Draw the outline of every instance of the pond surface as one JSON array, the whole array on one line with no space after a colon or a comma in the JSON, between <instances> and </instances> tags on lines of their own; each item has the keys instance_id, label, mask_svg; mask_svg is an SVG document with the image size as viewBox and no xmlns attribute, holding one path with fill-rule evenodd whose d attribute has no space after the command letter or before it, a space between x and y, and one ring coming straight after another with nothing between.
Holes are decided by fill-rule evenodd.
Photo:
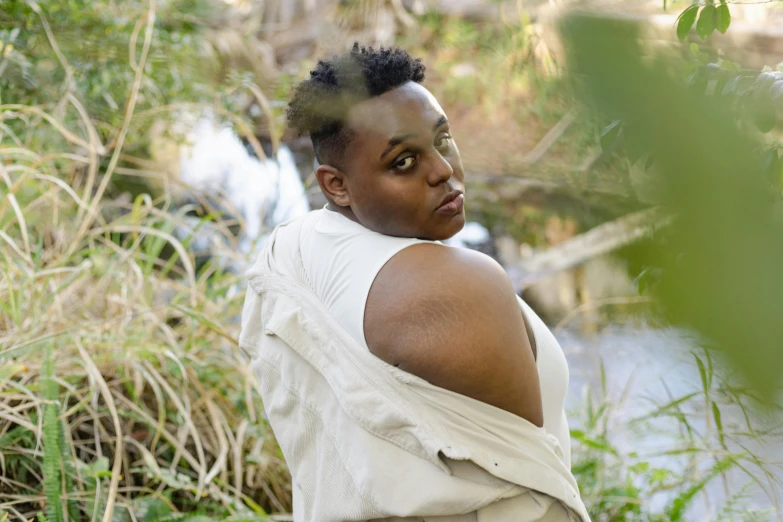
<instances>
[{"instance_id":1,"label":"pond surface","mask_svg":"<svg viewBox=\"0 0 783 522\"><path fill-rule=\"evenodd\" d=\"M716 437L709 442L698 442L698 434L717 433L712 415L705 415L704 394L680 405L697 437L697 442L687 440L683 424L670 416L660 416L651 421L631 422L676 399L702 389L702 382L693 353L700 353L694 338L679 330L671 328L658 328L643 324L611 324L594 333L587 333L574 324L572 328L555 332L569 361L571 377L569 395L567 402L572 428L581 428L585 418L579 411L584 411L586 389L600 398L602 387L601 368L603 364L606 383L606 397L611 404L607 437L621 457L635 452L653 467L672 469L676 473L684 473L689 459L681 456L653 456L663 451L700 445L716 449L719 459L725 455ZM750 481L748 475L735 468L723 478L719 477L711 482L702 496L695 501L688 512L687 520L714 520L724 502ZM778 431L776 436L757 440L749 436L727 436L727 448L732 451L744 451L740 444L772 469L779 480L783 479L783 438ZM750 507L760 509L774 508L781 490L753 466L747 467L768 491L757 484L751 484L746 491ZM722 423L726 434L748 432L745 416L737 405L725 404L715 395L721 410ZM652 508L661 509L671 495L661 494L647 500ZM751 420L751 425L756 428L773 424L760 418ZM778 520L774 512L757 520ZM715 461L706 458L701 464ZM705 457L711 454L699 453Z\"/></svg>"}]
</instances>

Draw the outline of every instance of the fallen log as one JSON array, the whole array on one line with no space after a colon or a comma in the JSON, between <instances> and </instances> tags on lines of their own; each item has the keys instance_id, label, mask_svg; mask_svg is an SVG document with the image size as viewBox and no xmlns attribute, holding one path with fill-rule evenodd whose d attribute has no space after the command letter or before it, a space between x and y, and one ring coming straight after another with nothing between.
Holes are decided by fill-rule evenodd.
<instances>
[{"instance_id":1,"label":"fallen log","mask_svg":"<svg viewBox=\"0 0 783 522\"><path fill-rule=\"evenodd\" d=\"M660 228L670 225L673 221L673 215L664 213L659 207L655 207L627 215L612 221L604 223L570 239L524 258L516 260L510 260L505 267L515 288L518 292L546 275L578 266L593 258L609 253L649 235Z\"/></svg>"}]
</instances>

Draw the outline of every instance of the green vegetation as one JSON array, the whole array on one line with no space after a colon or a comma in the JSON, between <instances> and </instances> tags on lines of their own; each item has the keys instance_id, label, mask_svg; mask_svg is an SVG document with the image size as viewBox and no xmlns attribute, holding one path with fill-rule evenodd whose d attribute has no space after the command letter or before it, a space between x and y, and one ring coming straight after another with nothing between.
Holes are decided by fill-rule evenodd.
<instances>
[{"instance_id":1,"label":"green vegetation","mask_svg":"<svg viewBox=\"0 0 783 522\"><path fill-rule=\"evenodd\" d=\"M574 457L573 472L579 483L583 497L594 519L647 521L654 522L684 520L689 508L703 502L701 495L715 488L727 498L723 503L710 502L711 520L776 520L775 509L780 509L779 468L756 455L766 442L780 436L780 424L773 421L762 426L758 419L762 408L760 400L752 391L737 384L736 376L727 379L725 369L715 369L707 351L682 358L682 366L701 377L700 383L681 396L672 396L665 402L650 400L642 411L631 418L618 417L624 402L631 399L625 395L613 399L607 388L606 373L601 369L601 385L597 390L586 389L578 409L571 414ZM751 490L763 491L775 508L755 509L750 494ZM641 446L629 451L627 443L617 443L624 437L636 438ZM744 422L723 422L721 411L744 418ZM648 444L653 436L658 444Z\"/></svg>"},{"instance_id":2,"label":"green vegetation","mask_svg":"<svg viewBox=\"0 0 783 522\"><path fill-rule=\"evenodd\" d=\"M240 276L225 274L210 262L196 270L187 243L171 236L187 209L175 209L169 193L151 197L145 183L137 183L143 193L126 203L112 197L121 178L141 179L150 168L149 129L158 117L172 118L181 105L236 111L244 100L230 82L213 75L214 55L205 39L206 13L192 2L86 2L65 0L44 5L18 1L3 5L1 36L4 51L0 77L0 229L2 280L0 295L0 374L2 479L2 510L18 520L39 514L39 520L186 520L176 513L196 513L210 520L268 520L267 513L290 510L290 484L284 462L263 414L254 378L235 341L242 301ZM239 133L250 132L244 115L233 116Z\"/></svg>"},{"instance_id":3,"label":"green vegetation","mask_svg":"<svg viewBox=\"0 0 783 522\"><path fill-rule=\"evenodd\" d=\"M646 513L644 519L677 520L686 516L688 507L711 482L722 477L728 502L721 516L735 519L738 499L725 474L737 469L769 494L777 513L754 513L752 517L780 517L780 466L765 462L755 451L780 432L778 405L781 379L779 354L780 327L775 315L783 308L783 287L771 260L783 257L780 180L777 146L767 134L774 126L776 109L767 75L738 72L731 64L679 63L658 52L643 51L633 28L595 17L574 15L564 18L562 29L572 71L581 75L586 95L602 115L620 118L631 129L625 134L622 154L630 164L639 162L655 178L659 205L675 216L672 226L660 234L664 240L638 255L637 261L659 268L651 289L666 321L692 329L705 351L694 355L702 387L689 395L674 398L644 419L657 421L670 416L681 433L681 454L688 455L697 474L677 477L677 487L663 480L659 486L672 492L671 501L661 512L662 519ZM772 125L749 125L748 107L762 105L772 119ZM746 425L730 430L722 418L727 408L741 414ZM604 132L608 144L618 141L622 132L615 123ZM632 481L624 479L633 497L639 484L654 485L647 479ZM683 69L693 71L686 81L680 80ZM619 468L633 473L639 469L635 464ZM773 419L766 429L760 428L762 418ZM694 413L705 419L694 427ZM648 498L657 491L654 486L641 498ZM772 165L763 159L773 150ZM701 39L710 35L697 27Z\"/></svg>"},{"instance_id":4,"label":"green vegetation","mask_svg":"<svg viewBox=\"0 0 783 522\"><path fill-rule=\"evenodd\" d=\"M243 277L222 271L219 256L199 267L189 249L190 237L179 241L172 233L189 209L177 208L169 192L152 190L146 180L168 178L157 170L149 131L158 120L169 126L184 114L209 109L223 116L260 151L254 134L260 125L244 112L252 104L261 109L264 131L273 141L280 135L281 103L295 79L292 72L265 83L259 68L235 66L211 37L232 15L217 11L214 3L170 0L139 2L52 0L45 3L9 0L0 11L0 426L0 507L12 520L191 521L264 521L291 510L290 478L264 413L247 359L235 346L243 294ZM755 455L752 444L775 434L780 416L759 406L764 401L738 377L723 369L718 354L700 353L693 363L702 388L652 407L636 419L616 419L605 389L588 393L574 416L574 470L595 520L680 520L705 489L738 469L748 481L772 490L777 484L773 469ZM496 167L495 172L509 174L520 167L519 151L528 150L572 109L583 114L543 163L524 171L549 180L599 148L596 116L577 105L573 85L541 44L539 30L521 13L519 19L495 27L427 13L414 31L401 33L399 42L422 54L430 65L429 85L446 106L463 134L475 133L478 123L507 129L506 141L465 150L467 165ZM547 210L510 205L478 211L532 244L540 243ZM616 437L625 429L664 430L671 444L658 455L624 452ZM767 520L770 513L748 513L742 489L730 491L721 516L726 520ZM626 161L613 151L600 166L601 176L623 180ZM724 424L725 410L740 408L746 422L739 426ZM677 457L678 472L657 459L661 456ZM597 209L590 218L597 221L617 211ZM728 21L715 13L715 28L724 29ZM762 413L771 418L762 428L755 419ZM781 368L778 359L763 359L770 368ZM201 219L204 227L218 219L210 214ZM132 198L117 198L132 185ZM481 148L492 151L491 166Z\"/></svg>"}]
</instances>

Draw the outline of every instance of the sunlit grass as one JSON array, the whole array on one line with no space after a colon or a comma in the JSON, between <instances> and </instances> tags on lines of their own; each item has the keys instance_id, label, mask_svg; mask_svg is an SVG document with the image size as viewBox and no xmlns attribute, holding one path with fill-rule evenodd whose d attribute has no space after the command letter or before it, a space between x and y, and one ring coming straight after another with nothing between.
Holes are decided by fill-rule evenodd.
<instances>
[{"instance_id":1,"label":"sunlit grass","mask_svg":"<svg viewBox=\"0 0 783 522\"><path fill-rule=\"evenodd\" d=\"M217 265L220 255L198 269L186 244L171 233L185 211L173 209L169 193L154 201L146 194L127 204L112 202L88 186L91 172L99 171L98 154L60 147L62 140L43 150L24 149L6 131L0 138L2 197L0 204L0 422L0 509L25 521L42 511L49 520L105 520L131 519L131 513L155 512L158 518L175 511L207 510L215 519L237 514L266 521L266 512L290 512L290 484L284 462L265 418L254 378L236 344L243 293L241 275L224 273ZM22 142L51 126L46 120L26 124ZM13 110L6 108L2 114L8 119Z\"/></svg>"}]
</instances>

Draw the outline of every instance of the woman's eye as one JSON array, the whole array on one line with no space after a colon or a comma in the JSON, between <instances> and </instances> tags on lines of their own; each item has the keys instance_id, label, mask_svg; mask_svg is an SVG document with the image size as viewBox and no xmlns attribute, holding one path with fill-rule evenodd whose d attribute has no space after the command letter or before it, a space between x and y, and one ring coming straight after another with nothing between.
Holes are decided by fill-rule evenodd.
<instances>
[{"instance_id":1,"label":"woman's eye","mask_svg":"<svg viewBox=\"0 0 783 522\"><path fill-rule=\"evenodd\" d=\"M395 169L400 170L406 170L410 168L414 165L415 161L415 156L407 156L399 161L394 165Z\"/></svg>"},{"instance_id":2,"label":"woman's eye","mask_svg":"<svg viewBox=\"0 0 783 522\"><path fill-rule=\"evenodd\" d=\"M451 140L451 136L448 134L443 134L438 137L435 144L437 148L441 149L447 147L448 145Z\"/></svg>"}]
</instances>

